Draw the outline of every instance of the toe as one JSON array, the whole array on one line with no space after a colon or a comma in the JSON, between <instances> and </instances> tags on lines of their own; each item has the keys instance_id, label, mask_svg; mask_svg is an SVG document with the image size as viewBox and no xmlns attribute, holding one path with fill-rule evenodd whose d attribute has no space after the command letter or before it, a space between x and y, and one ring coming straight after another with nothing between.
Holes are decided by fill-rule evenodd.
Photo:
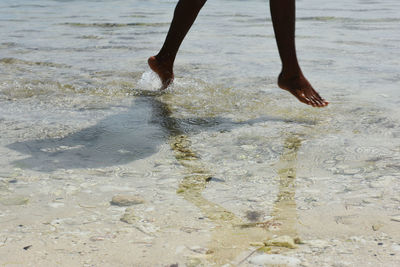
<instances>
[{"instance_id":1,"label":"toe","mask_svg":"<svg viewBox=\"0 0 400 267\"><path fill-rule=\"evenodd\" d=\"M323 107L329 104L326 100L319 95L319 93L314 90L313 89L314 93L313 97L320 107Z\"/></svg>"},{"instance_id":2,"label":"toe","mask_svg":"<svg viewBox=\"0 0 400 267\"><path fill-rule=\"evenodd\" d=\"M325 101L313 88L311 93L310 100L311 98L314 103L315 103L316 107L323 107L327 105L325 102Z\"/></svg>"},{"instance_id":3,"label":"toe","mask_svg":"<svg viewBox=\"0 0 400 267\"><path fill-rule=\"evenodd\" d=\"M320 107L320 103L314 99L312 98L311 97L312 104L313 102L313 107Z\"/></svg>"},{"instance_id":4,"label":"toe","mask_svg":"<svg viewBox=\"0 0 400 267\"><path fill-rule=\"evenodd\" d=\"M295 93L292 92L300 102L304 103L308 105L312 105L312 103L305 95L302 91L298 90L297 89Z\"/></svg>"},{"instance_id":5,"label":"toe","mask_svg":"<svg viewBox=\"0 0 400 267\"><path fill-rule=\"evenodd\" d=\"M318 102L320 107L324 107L328 105L330 103L328 102L324 99L322 98L318 98Z\"/></svg>"},{"instance_id":6,"label":"toe","mask_svg":"<svg viewBox=\"0 0 400 267\"><path fill-rule=\"evenodd\" d=\"M316 107L320 107L324 106L323 102L318 98L317 99L314 95L312 98L312 99L315 104Z\"/></svg>"},{"instance_id":7,"label":"toe","mask_svg":"<svg viewBox=\"0 0 400 267\"><path fill-rule=\"evenodd\" d=\"M312 92L307 92L307 90L302 90L302 93L301 94L303 97L307 102L307 104L312 106L315 107L319 106L319 104L317 100L315 99L311 93Z\"/></svg>"}]
</instances>

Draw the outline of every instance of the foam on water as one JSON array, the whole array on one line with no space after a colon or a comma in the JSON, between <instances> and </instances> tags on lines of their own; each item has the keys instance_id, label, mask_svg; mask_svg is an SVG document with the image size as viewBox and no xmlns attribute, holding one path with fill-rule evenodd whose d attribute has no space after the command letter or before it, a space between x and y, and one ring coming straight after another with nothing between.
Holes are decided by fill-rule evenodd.
<instances>
[{"instance_id":1,"label":"foam on water","mask_svg":"<svg viewBox=\"0 0 400 267\"><path fill-rule=\"evenodd\" d=\"M152 71L147 71L143 73L137 84L138 84L138 86L141 90L156 91L161 87L161 81L157 75L157 74Z\"/></svg>"}]
</instances>

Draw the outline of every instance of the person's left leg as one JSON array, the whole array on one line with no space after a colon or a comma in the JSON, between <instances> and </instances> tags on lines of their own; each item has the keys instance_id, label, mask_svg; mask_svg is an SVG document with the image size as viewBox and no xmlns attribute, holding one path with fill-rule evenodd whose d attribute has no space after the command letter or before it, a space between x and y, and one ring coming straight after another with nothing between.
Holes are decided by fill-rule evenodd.
<instances>
[{"instance_id":1,"label":"person's left leg","mask_svg":"<svg viewBox=\"0 0 400 267\"><path fill-rule=\"evenodd\" d=\"M175 9L173 19L170 28L163 46L158 54L149 58L148 63L151 69L158 74L162 82L162 89L167 88L172 82L174 78L173 70L173 66L176 55L183 40L196 18L199 12L207 0L179 0L179 1Z\"/></svg>"},{"instance_id":2,"label":"person's left leg","mask_svg":"<svg viewBox=\"0 0 400 267\"><path fill-rule=\"evenodd\" d=\"M298 62L296 54L295 41L295 0L270 0L271 15L276 39L279 52L282 63L282 70L279 76L278 81L279 87L290 92L300 101L306 104L316 107L323 107L329 104L323 99L313 88L303 74Z\"/></svg>"}]
</instances>

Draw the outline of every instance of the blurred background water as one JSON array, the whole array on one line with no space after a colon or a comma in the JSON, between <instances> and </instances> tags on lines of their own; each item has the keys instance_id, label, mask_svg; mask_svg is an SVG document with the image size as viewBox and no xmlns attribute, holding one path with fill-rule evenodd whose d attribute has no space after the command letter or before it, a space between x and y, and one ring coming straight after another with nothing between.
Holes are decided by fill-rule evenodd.
<instances>
[{"instance_id":1,"label":"blurred background water","mask_svg":"<svg viewBox=\"0 0 400 267\"><path fill-rule=\"evenodd\" d=\"M23 91L30 96L53 93L68 88L84 93L101 90L107 94L129 93L137 88L142 73L148 70L146 64L147 57L156 53L161 46L170 23L176 1L41 1L5 0L0 2L1 8L0 32L1 88L2 98L20 93L20 97L25 97ZM400 4L393 0L370 1L366 0L339 1L324 3L315 0L297 1L297 44L300 61L306 75L326 98L335 103L340 95L373 102L380 106L398 107L399 65L399 16ZM280 65L273 33L267 1L208 1L180 50L176 64L176 75L187 80L198 79L210 84L218 84L249 92L272 87L280 70Z\"/></svg>"}]
</instances>

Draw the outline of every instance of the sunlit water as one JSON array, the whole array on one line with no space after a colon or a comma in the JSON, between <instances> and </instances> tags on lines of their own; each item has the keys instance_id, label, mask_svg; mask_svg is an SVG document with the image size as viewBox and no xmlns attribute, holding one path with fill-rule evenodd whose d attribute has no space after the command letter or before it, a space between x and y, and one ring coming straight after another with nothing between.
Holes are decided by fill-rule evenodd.
<instances>
[{"instance_id":1,"label":"sunlit water","mask_svg":"<svg viewBox=\"0 0 400 267\"><path fill-rule=\"evenodd\" d=\"M0 196L6 198L15 194L27 196L30 203L50 220L55 216L49 207L68 208L71 204L66 200L55 206L53 191L61 190L57 197L64 198L73 191L78 202L106 203L118 192L133 192L145 195L151 203L165 207L181 198L179 189L187 178L201 171L213 178L208 185L196 190L207 200L219 205L244 220L249 220L249 211L255 211L257 221L269 220L273 215L275 200L283 194L295 199L298 210L310 210L316 201L322 204L353 200L365 196L365 205L377 205L373 200L385 185L392 184L384 199L390 199L399 194L400 156L400 30L400 2L396 0L297 1L297 45L300 62L304 72L314 86L331 104L325 109L314 109L297 102L292 96L278 89L275 83L280 67L267 1L208 1L181 47L175 65L176 83L164 93L156 92L159 82L147 67L147 58L158 51L165 37L176 1L135 0L129 1L22 1L1 0L0 8ZM195 205L206 217L213 213L192 197L190 193L182 192L188 206ZM302 143L293 159L285 163L285 150L293 143ZM282 174L294 168L297 182L287 184ZM194 155L195 167L184 163L188 154L180 155L182 147ZM0 210L0 221L15 213L15 209ZM399 212L395 203L389 203L382 207L389 213ZM176 145L174 139L182 135L190 145ZM109 216L114 219L120 215L120 210L111 210ZM32 211L23 210L22 217L32 217ZM281 189L285 184L292 189ZM178 214L184 218L191 214Z\"/></svg>"}]
</instances>

